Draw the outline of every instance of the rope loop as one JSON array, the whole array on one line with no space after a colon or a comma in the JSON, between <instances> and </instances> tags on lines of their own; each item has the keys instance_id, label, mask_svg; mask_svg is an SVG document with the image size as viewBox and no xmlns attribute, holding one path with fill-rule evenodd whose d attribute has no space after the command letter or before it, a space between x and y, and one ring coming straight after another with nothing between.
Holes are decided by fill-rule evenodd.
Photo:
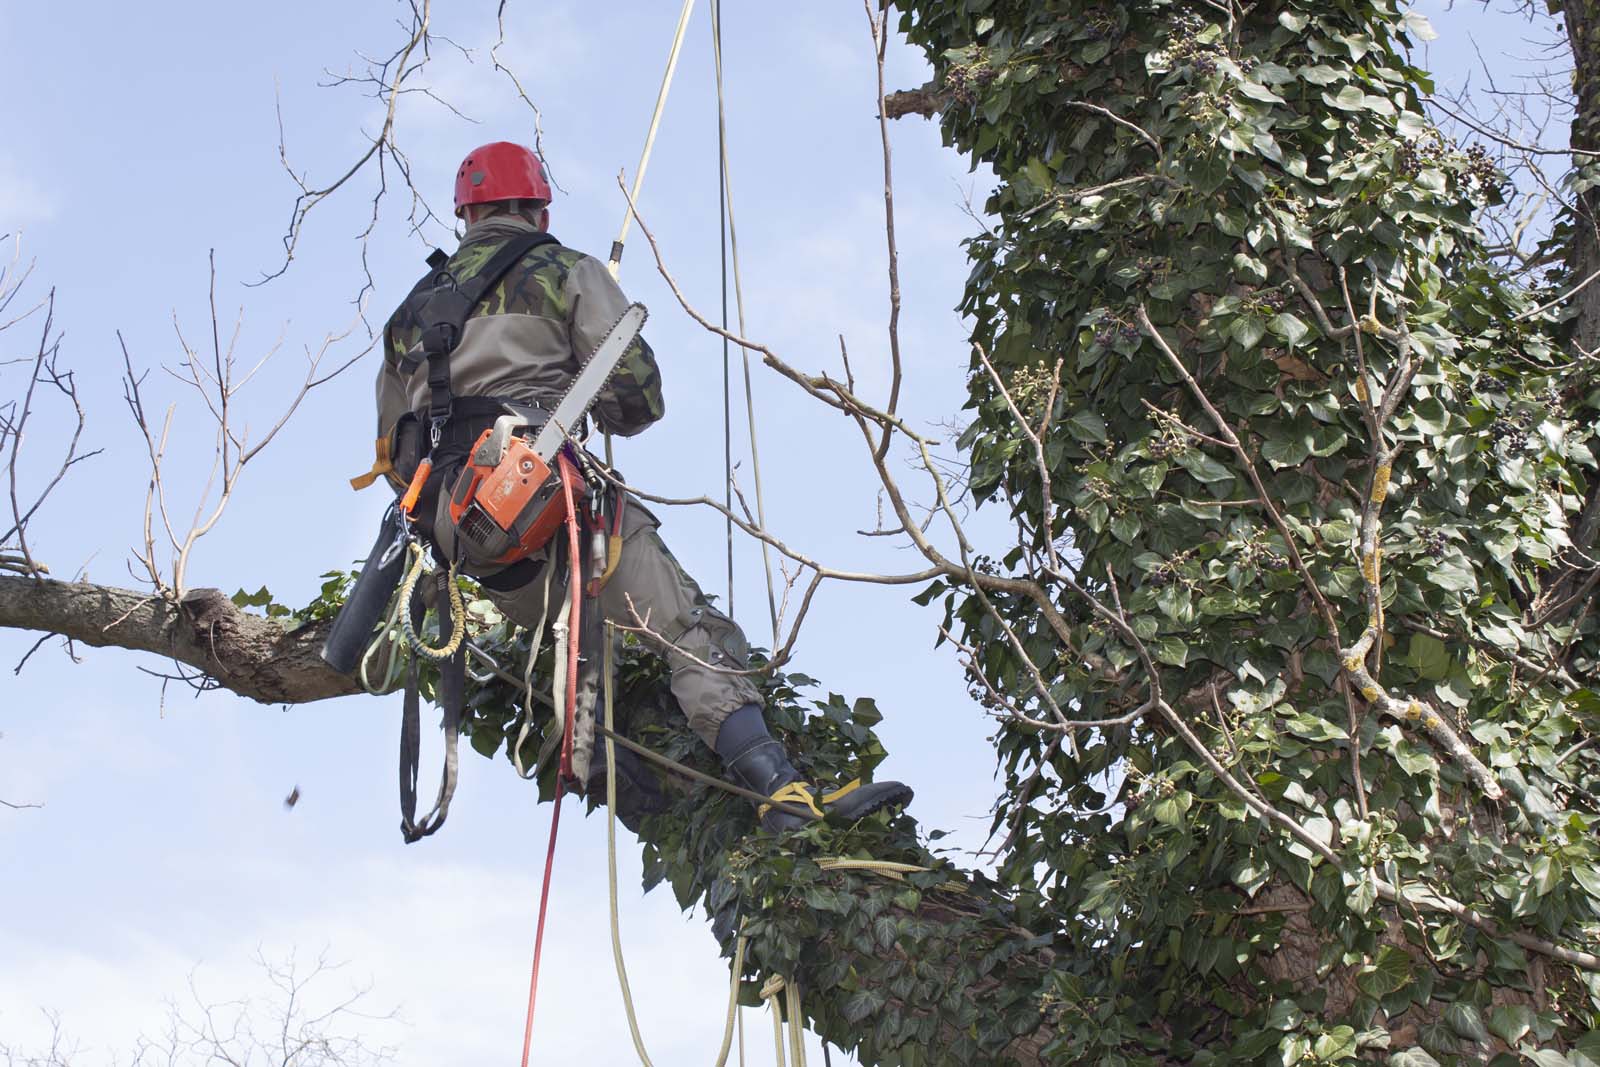
<instances>
[{"instance_id":1,"label":"rope loop","mask_svg":"<svg viewBox=\"0 0 1600 1067\"><path fill-rule=\"evenodd\" d=\"M456 565L452 563L445 576L444 591L449 608L450 636L441 646L430 646L417 632L411 611L406 607L411 603L418 582L426 569L425 556L420 542L413 540L409 547L411 563L399 591L399 612L402 631L408 645L416 655L431 662L442 663L453 657L460 648L466 633L464 599L456 579Z\"/></svg>"}]
</instances>

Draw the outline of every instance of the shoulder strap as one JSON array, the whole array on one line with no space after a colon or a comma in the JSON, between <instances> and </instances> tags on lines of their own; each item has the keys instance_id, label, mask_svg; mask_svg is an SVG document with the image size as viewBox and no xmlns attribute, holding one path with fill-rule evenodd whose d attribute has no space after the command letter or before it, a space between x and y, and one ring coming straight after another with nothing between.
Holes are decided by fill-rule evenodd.
<instances>
[{"instance_id":1,"label":"shoulder strap","mask_svg":"<svg viewBox=\"0 0 1600 1067\"><path fill-rule=\"evenodd\" d=\"M554 236L545 232L534 231L512 237L491 256L477 274L459 284L446 268L432 273L433 285L416 313L421 331L420 347L428 365L430 431L435 433L450 416L452 396L450 386L449 357L459 342L467 319L480 301L527 253L544 244L558 243Z\"/></svg>"}]
</instances>

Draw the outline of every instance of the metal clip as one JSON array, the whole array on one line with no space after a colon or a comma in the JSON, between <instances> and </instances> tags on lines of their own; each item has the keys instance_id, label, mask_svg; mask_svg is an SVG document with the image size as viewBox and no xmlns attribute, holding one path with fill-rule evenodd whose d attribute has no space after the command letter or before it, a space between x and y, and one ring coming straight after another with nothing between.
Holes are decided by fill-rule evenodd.
<instances>
[{"instance_id":1,"label":"metal clip","mask_svg":"<svg viewBox=\"0 0 1600 1067\"><path fill-rule=\"evenodd\" d=\"M499 677L506 677L505 673L491 655L475 644L469 641L464 643L470 658L476 659L485 664L485 668L482 672L477 671L468 663L465 668L465 672L469 678L480 684L485 684Z\"/></svg>"},{"instance_id":2,"label":"metal clip","mask_svg":"<svg viewBox=\"0 0 1600 1067\"><path fill-rule=\"evenodd\" d=\"M406 546L413 536L404 514L397 505L392 505L385 517L386 521L392 522L396 528L395 539L385 550L378 562L378 569L386 568Z\"/></svg>"},{"instance_id":3,"label":"metal clip","mask_svg":"<svg viewBox=\"0 0 1600 1067\"><path fill-rule=\"evenodd\" d=\"M378 563L378 567L380 570L388 566L404 548L407 540L403 532L397 532L395 539L385 550Z\"/></svg>"}]
</instances>

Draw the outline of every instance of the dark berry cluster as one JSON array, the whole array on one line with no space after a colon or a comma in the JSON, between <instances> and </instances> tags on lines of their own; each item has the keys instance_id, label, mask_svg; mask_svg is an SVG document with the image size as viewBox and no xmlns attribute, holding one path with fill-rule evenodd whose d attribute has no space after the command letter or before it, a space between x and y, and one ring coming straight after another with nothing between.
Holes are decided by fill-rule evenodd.
<instances>
[{"instance_id":1,"label":"dark berry cluster","mask_svg":"<svg viewBox=\"0 0 1600 1067\"><path fill-rule=\"evenodd\" d=\"M986 64L982 63L952 65L946 72L944 81L945 89L958 104L967 105L973 103L977 96L996 76L996 72Z\"/></svg>"},{"instance_id":2,"label":"dark berry cluster","mask_svg":"<svg viewBox=\"0 0 1600 1067\"><path fill-rule=\"evenodd\" d=\"M1508 387L1504 381L1492 375L1484 374L1477 379L1476 388L1481 392L1496 395L1505 395Z\"/></svg>"},{"instance_id":3,"label":"dark berry cluster","mask_svg":"<svg viewBox=\"0 0 1600 1067\"><path fill-rule=\"evenodd\" d=\"M1437 165L1445 156L1446 146L1436 131L1430 129L1414 138L1406 138L1401 141L1395 156L1395 169L1400 175L1414 179L1424 168Z\"/></svg>"},{"instance_id":4,"label":"dark berry cluster","mask_svg":"<svg viewBox=\"0 0 1600 1067\"><path fill-rule=\"evenodd\" d=\"M1089 13L1084 35L1089 40L1104 40L1113 37L1118 31L1118 23L1114 16L1103 9L1097 8Z\"/></svg>"},{"instance_id":5,"label":"dark berry cluster","mask_svg":"<svg viewBox=\"0 0 1600 1067\"><path fill-rule=\"evenodd\" d=\"M1150 457L1156 459L1163 459L1187 453L1192 445L1186 435L1174 429L1164 428L1160 434L1148 444L1147 451Z\"/></svg>"},{"instance_id":6,"label":"dark berry cluster","mask_svg":"<svg viewBox=\"0 0 1600 1067\"><path fill-rule=\"evenodd\" d=\"M1187 63L1198 75L1207 76L1216 73L1221 52L1215 44L1201 40L1200 36L1207 24L1195 13L1184 13L1173 20L1173 31L1168 44L1168 52L1174 62Z\"/></svg>"},{"instance_id":7,"label":"dark berry cluster","mask_svg":"<svg viewBox=\"0 0 1600 1067\"><path fill-rule=\"evenodd\" d=\"M1279 571L1289 569L1290 560L1283 554L1277 551L1264 541L1249 541L1243 547L1240 554L1240 563L1271 571Z\"/></svg>"},{"instance_id":8,"label":"dark berry cluster","mask_svg":"<svg viewBox=\"0 0 1600 1067\"><path fill-rule=\"evenodd\" d=\"M1151 585L1159 588L1180 582L1186 582L1181 572L1182 568L1193 555L1195 550L1191 549L1179 553L1157 565L1149 574L1148 581Z\"/></svg>"},{"instance_id":9,"label":"dark berry cluster","mask_svg":"<svg viewBox=\"0 0 1600 1067\"><path fill-rule=\"evenodd\" d=\"M1466 161L1465 172L1467 180L1476 186L1479 191L1485 193L1499 188L1501 180L1499 170L1487 151L1482 145L1472 144L1465 152Z\"/></svg>"},{"instance_id":10,"label":"dark berry cluster","mask_svg":"<svg viewBox=\"0 0 1600 1067\"><path fill-rule=\"evenodd\" d=\"M1102 346L1110 346L1119 339L1130 342L1136 340L1140 334L1139 328L1134 324L1120 322L1116 320L1108 319L1101 323L1094 335L1095 342Z\"/></svg>"},{"instance_id":11,"label":"dark berry cluster","mask_svg":"<svg viewBox=\"0 0 1600 1067\"><path fill-rule=\"evenodd\" d=\"M1282 311L1288 304L1288 295L1281 287L1251 292L1244 300L1245 305L1249 310L1274 315Z\"/></svg>"},{"instance_id":12,"label":"dark berry cluster","mask_svg":"<svg viewBox=\"0 0 1600 1067\"><path fill-rule=\"evenodd\" d=\"M1552 385L1540 393L1536 399L1553 414L1559 414L1563 407L1563 398L1559 389Z\"/></svg>"},{"instance_id":13,"label":"dark berry cluster","mask_svg":"<svg viewBox=\"0 0 1600 1067\"><path fill-rule=\"evenodd\" d=\"M1498 444L1503 444L1508 453L1517 454L1527 450L1534 421L1531 412L1525 411L1509 412L1495 419L1490 428L1491 437Z\"/></svg>"},{"instance_id":14,"label":"dark berry cluster","mask_svg":"<svg viewBox=\"0 0 1600 1067\"><path fill-rule=\"evenodd\" d=\"M1419 536L1424 554L1434 559L1441 559L1445 552L1447 541L1446 535L1440 530L1436 528L1427 528L1420 531Z\"/></svg>"}]
</instances>

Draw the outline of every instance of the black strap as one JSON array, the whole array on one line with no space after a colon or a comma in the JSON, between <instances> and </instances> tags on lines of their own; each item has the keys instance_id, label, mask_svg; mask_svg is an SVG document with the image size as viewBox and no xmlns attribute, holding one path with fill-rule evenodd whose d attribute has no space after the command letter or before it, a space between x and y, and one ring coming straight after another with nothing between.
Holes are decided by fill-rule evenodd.
<instances>
[{"instance_id":1,"label":"black strap","mask_svg":"<svg viewBox=\"0 0 1600 1067\"><path fill-rule=\"evenodd\" d=\"M409 665L403 707L399 770L402 817L401 829L405 843L413 843L437 831L445 822L457 783L459 762L458 744L465 698L465 645L464 641L453 657L441 666L437 698L443 712L443 730L445 737L445 755L438 793L433 810L418 823L415 818L420 755L420 719L419 664L414 655ZM414 626L420 626L426 607L419 591L408 606ZM446 594L447 572L440 571L439 602L443 604Z\"/></svg>"},{"instance_id":2,"label":"black strap","mask_svg":"<svg viewBox=\"0 0 1600 1067\"><path fill-rule=\"evenodd\" d=\"M421 329L420 348L428 366L427 376L430 392L428 416L432 425L441 426L451 413L452 401L449 359L461 338L466 320L480 301L527 253L544 244L559 242L548 232L533 231L511 237L487 261L479 272L459 285L448 269L440 268L429 273L433 284L421 289L422 299L416 313L416 320Z\"/></svg>"}]
</instances>

